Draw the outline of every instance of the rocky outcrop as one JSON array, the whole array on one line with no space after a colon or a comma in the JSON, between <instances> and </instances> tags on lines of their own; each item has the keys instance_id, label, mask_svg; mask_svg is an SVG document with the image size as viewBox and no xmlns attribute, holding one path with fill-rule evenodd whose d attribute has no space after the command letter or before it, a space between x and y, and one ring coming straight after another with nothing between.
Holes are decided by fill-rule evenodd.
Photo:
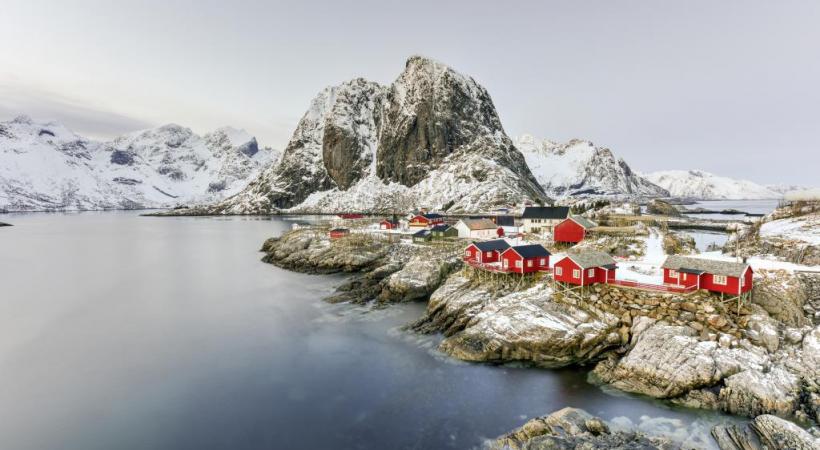
<instances>
[{"instance_id":1,"label":"rocky outcrop","mask_svg":"<svg viewBox=\"0 0 820 450\"><path fill-rule=\"evenodd\" d=\"M632 449L636 450L669 449L678 449L679 445L659 437L649 437L633 431L613 431L607 422L580 409L574 408L565 408L548 415L532 419L519 428L497 439L486 447L495 450L513 450L594 449L602 450L609 449Z\"/></svg>"},{"instance_id":2,"label":"rocky outcrop","mask_svg":"<svg viewBox=\"0 0 820 450\"><path fill-rule=\"evenodd\" d=\"M718 343L713 341L704 342L697 339L695 330L689 327L667 325L663 323L657 323L638 336L632 349L620 360L611 359L598 364L593 373L599 379L624 391L644 394L657 398L672 398L681 396L693 390L716 385L725 378L750 368L761 368L768 361L766 356L739 349L727 349L720 347Z\"/></svg>"},{"instance_id":3,"label":"rocky outcrop","mask_svg":"<svg viewBox=\"0 0 820 450\"><path fill-rule=\"evenodd\" d=\"M759 415L747 425L717 425L712 430L712 434L721 450L768 450L779 449L802 450L815 450L820 448L820 440L814 437L806 431L793 423L772 415Z\"/></svg>"},{"instance_id":4,"label":"rocky outcrop","mask_svg":"<svg viewBox=\"0 0 820 450\"><path fill-rule=\"evenodd\" d=\"M756 275L752 298L752 302L760 306L773 318L789 326L800 327L810 323L810 319L806 317L804 309L810 289L806 289L800 277L790 272L783 270L759 270ZM807 281L812 277L805 277Z\"/></svg>"},{"instance_id":5,"label":"rocky outcrop","mask_svg":"<svg viewBox=\"0 0 820 450\"><path fill-rule=\"evenodd\" d=\"M243 214L266 213L288 210L292 212L337 212L348 211L395 212L422 206L450 212L480 212L494 205L519 203L527 199L540 202L549 200L529 170L523 157L506 135L488 92L472 79L428 58L415 56L408 59L404 70L395 82L386 87L359 78L324 90L312 101L309 111L302 118L283 155L281 163L268 169L241 193L216 205L189 209L187 214Z\"/></svg>"},{"instance_id":6,"label":"rocky outcrop","mask_svg":"<svg viewBox=\"0 0 820 450\"><path fill-rule=\"evenodd\" d=\"M540 367L559 367L596 361L608 349L621 345L621 337L617 332L617 317L610 315L594 315L577 308L552 301L552 290L543 284L503 294L495 294L492 285L469 279L462 274L453 276L431 296L425 316L412 326L418 331L429 332L441 331L446 336L438 349L460 360L491 362L524 361Z\"/></svg>"},{"instance_id":7,"label":"rocky outcrop","mask_svg":"<svg viewBox=\"0 0 820 450\"><path fill-rule=\"evenodd\" d=\"M265 252L264 261L289 270L308 273L329 273L344 272L354 274L351 278L340 285L335 293L325 300L332 302L365 303L374 300L381 303L424 300L443 283L447 276L461 266L460 252L453 251L452 244L443 243L439 246L431 247L401 244L363 233L356 233L337 239L328 239L328 229L315 227L298 229L284 233L281 237L269 238L263 245L261 251Z\"/></svg>"},{"instance_id":8,"label":"rocky outcrop","mask_svg":"<svg viewBox=\"0 0 820 450\"><path fill-rule=\"evenodd\" d=\"M653 199L647 206L647 212L651 214L655 214L660 215L677 217L681 216L680 211L673 205L665 201L657 199Z\"/></svg>"}]
</instances>

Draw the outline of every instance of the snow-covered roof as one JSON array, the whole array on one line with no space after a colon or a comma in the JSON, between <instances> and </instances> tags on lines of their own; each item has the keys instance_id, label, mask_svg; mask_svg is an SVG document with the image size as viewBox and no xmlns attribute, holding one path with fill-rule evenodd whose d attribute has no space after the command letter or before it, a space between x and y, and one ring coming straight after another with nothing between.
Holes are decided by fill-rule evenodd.
<instances>
[{"instance_id":1,"label":"snow-covered roof","mask_svg":"<svg viewBox=\"0 0 820 450\"><path fill-rule=\"evenodd\" d=\"M588 229L592 228L597 227L597 223L594 222L582 216L576 215L572 215L568 218L570 219L582 226L583 228Z\"/></svg>"},{"instance_id":2,"label":"snow-covered roof","mask_svg":"<svg viewBox=\"0 0 820 450\"><path fill-rule=\"evenodd\" d=\"M662 268L695 273L700 272L704 272L712 274L738 277L742 276L749 265L745 263L741 263L708 259L672 255L667 257L666 261L663 263Z\"/></svg>"},{"instance_id":3,"label":"snow-covered roof","mask_svg":"<svg viewBox=\"0 0 820 450\"><path fill-rule=\"evenodd\" d=\"M497 225L489 219L473 219L465 218L460 220L471 230L475 230L496 229Z\"/></svg>"},{"instance_id":4,"label":"snow-covered roof","mask_svg":"<svg viewBox=\"0 0 820 450\"><path fill-rule=\"evenodd\" d=\"M598 251L583 251L570 253L565 256L570 259L576 264L583 269L595 267L614 266L616 263L612 256L606 253Z\"/></svg>"}]
</instances>

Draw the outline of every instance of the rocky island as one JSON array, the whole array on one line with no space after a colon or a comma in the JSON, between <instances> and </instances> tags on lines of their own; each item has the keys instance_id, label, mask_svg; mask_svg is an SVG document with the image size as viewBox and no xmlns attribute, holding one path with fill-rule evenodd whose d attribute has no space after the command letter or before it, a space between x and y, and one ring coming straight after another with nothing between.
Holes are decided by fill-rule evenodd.
<instances>
[{"instance_id":1,"label":"rocky island","mask_svg":"<svg viewBox=\"0 0 820 450\"><path fill-rule=\"evenodd\" d=\"M749 430L725 429L714 431L723 442L741 439L764 425L783 428L782 419L773 426L765 415L785 417L811 426L820 418L820 297L820 274L760 270L751 302L739 309L721 302L719 297L702 290L686 296L628 289L610 285L594 286L583 299L555 290L547 277L484 277L462 262L463 241L455 240L422 245L359 231L338 239L329 239L326 227L303 227L264 242L264 261L286 269L310 273L350 272L351 276L328 300L385 305L394 302L429 300L425 315L406 327L413 332L443 334L438 350L463 361L490 363L520 362L543 368L582 366L590 367L589 381L688 407L714 409L755 419ZM626 443L637 437L617 434L607 436L606 441ZM639 441L651 448L671 448L660 442ZM593 442L604 438L587 431ZM552 448L529 445L519 448ZM805 449L817 444L807 440Z\"/></svg>"}]
</instances>

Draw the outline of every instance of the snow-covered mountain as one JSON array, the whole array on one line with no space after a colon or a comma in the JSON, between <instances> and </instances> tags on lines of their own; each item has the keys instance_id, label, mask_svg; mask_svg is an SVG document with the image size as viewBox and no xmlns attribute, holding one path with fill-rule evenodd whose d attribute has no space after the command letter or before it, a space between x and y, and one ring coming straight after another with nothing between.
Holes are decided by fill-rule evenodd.
<instances>
[{"instance_id":1,"label":"snow-covered mountain","mask_svg":"<svg viewBox=\"0 0 820 450\"><path fill-rule=\"evenodd\" d=\"M428 58L414 56L408 59L404 70L390 86L384 86L359 78L325 89L318 94L301 120L284 152L281 163L268 168L242 192L213 206L192 209L191 213L249 214L286 210L304 212L328 212L351 211L387 212L423 207L452 212L477 212L496 205L549 200L529 170L523 157L505 133L487 90L472 79Z\"/></svg>"},{"instance_id":2,"label":"snow-covered mountain","mask_svg":"<svg viewBox=\"0 0 820 450\"><path fill-rule=\"evenodd\" d=\"M126 209L166 207L193 201L216 201L237 192L276 158L275 152L268 149L259 149L256 139L242 130L222 128L203 136L196 135L190 129L175 125L167 125L122 136L108 142L97 142L78 135L57 122L39 123L23 115L9 122L0 122L0 208L8 211L51 210Z\"/></svg>"},{"instance_id":3,"label":"snow-covered mountain","mask_svg":"<svg viewBox=\"0 0 820 450\"><path fill-rule=\"evenodd\" d=\"M670 170L650 173L644 175L647 179L669 191L671 196L681 198L688 198L706 200L717 200L721 199L732 200L771 199L781 198L782 194L750 181L718 176L710 173L698 170Z\"/></svg>"},{"instance_id":4,"label":"snow-covered mountain","mask_svg":"<svg viewBox=\"0 0 820 450\"><path fill-rule=\"evenodd\" d=\"M670 195L667 191L635 173L622 158L616 158L609 148L596 147L591 142L583 140L574 140L561 144L548 140L539 140L530 135L523 135L515 139L515 145L522 153L530 169L537 180L549 195L558 197L577 196L638 197L662 197Z\"/></svg>"}]
</instances>

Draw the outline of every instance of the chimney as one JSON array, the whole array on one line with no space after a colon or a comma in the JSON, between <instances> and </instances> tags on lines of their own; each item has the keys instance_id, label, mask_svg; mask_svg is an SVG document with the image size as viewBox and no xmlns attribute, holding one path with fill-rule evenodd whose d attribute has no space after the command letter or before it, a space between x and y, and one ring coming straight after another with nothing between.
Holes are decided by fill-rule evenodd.
<instances>
[{"instance_id":1,"label":"chimney","mask_svg":"<svg viewBox=\"0 0 820 450\"><path fill-rule=\"evenodd\" d=\"M742 261L745 265L747 262L748 257L747 256L743 256L742 259Z\"/></svg>"}]
</instances>

